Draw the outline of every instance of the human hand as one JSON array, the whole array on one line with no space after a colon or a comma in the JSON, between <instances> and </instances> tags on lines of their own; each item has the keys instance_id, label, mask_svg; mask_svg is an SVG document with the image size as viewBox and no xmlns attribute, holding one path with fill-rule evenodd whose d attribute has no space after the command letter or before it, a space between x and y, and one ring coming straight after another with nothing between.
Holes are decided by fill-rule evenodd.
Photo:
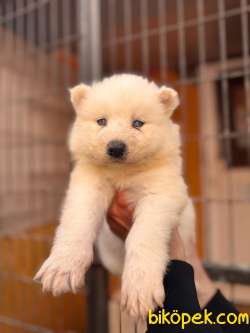
<instances>
[{"instance_id":1,"label":"human hand","mask_svg":"<svg viewBox=\"0 0 250 333\"><path fill-rule=\"evenodd\" d=\"M107 215L108 219L107 219L111 230L119 237L124 240L125 240L130 229L133 223L133 217L134 207L130 206L127 202L124 192L117 192L112 202Z\"/></svg>"}]
</instances>

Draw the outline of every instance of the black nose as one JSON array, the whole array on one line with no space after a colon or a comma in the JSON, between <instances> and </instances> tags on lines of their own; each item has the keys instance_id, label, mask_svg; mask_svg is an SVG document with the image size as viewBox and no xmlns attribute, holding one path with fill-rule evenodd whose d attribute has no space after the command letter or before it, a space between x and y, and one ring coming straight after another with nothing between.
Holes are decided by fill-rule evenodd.
<instances>
[{"instance_id":1,"label":"black nose","mask_svg":"<svg viewBox=\"0 0 250 333\"><path fill-rule=\"evenodd\" d=\"M121 141L117 140L113 140L109 142L107 146L107 153L110 157L118 159L120 159L125 155L126 151L127 148L125 143Z\"/></svg>"}]
</instances>

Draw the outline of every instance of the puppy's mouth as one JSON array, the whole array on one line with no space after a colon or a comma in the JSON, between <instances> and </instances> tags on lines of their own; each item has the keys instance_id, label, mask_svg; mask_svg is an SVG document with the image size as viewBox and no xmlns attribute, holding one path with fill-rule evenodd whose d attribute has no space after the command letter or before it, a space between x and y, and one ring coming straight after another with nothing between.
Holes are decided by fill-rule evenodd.
<instances>
[{"instance_id":1,"label":"puppy's mouth","mask_svg":"<svg viewBox=\"0 0 250 333\"><path fill-rule=\"evenodd\" d=\"M121 157L115 157L109 156L109 160L110 162L119 164L120 163L125 163L127 159L127 155L128 155L127 153Z\"/></svg>"},{"instance_id":2,"label":"puppy's mouth","mask_svg":"<svg viewBox=\"0 0 250 333\"><path fill-rule=\"evenodd\" d=\"M112 156L108 155L108 158L109 162L117 164L127 163L126 162L128 158L128 151L126 151L123 155L118 157L119 156Z\"/></svg>"}]
</instances>

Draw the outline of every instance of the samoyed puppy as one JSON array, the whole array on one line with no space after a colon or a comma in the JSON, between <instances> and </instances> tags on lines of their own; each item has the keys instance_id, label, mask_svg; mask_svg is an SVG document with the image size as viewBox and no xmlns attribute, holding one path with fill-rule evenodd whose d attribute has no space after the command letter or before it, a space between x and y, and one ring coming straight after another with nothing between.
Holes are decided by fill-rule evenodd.
<instances>
[{"instance_id":1,"label":"samoyed puppy","mask_svg":"<svg viewBox=\"0 0 250 333\"><path fill-rule=\"evenodd\" d=\"M70 90L71 100L76 112L76 118L70 134L69 145L75 164L70 177L70 181L62 211L60 223L57 229L51 253L34 278L41 281L44 291L51 291L55 296L69 291L76 292L84 285L85 274L93 259L93 247L96 242L100 258L103 263L112 273L122 273L121 305L134 317L145 317L150 309L154 309L162 304L165 297L163 285L163 279L169 259L169 243L172 229L179 225L184 241L193 235L193 209L182 174L182 160L180 152L180 139L179 128L170 118L179 104L179 98L176 91L166 86L159 87L145 78L130 74L121 74L112 76L90 86L79 84ZM105 221L106 214L116 191L124 191L128 200L135 207L132 227L124 243L113 234Z\"/></svg>"}]
</instances>

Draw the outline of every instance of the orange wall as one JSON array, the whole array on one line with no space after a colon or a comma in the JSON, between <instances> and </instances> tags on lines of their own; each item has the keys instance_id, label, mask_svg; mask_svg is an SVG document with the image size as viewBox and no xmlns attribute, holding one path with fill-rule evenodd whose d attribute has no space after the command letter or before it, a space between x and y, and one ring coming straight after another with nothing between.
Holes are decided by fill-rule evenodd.
<instances>
[{"instance_id":1,"label":"orange wall","mask_svg":"<svg viewBox=\"0 0 250 333\"><path fill-rule=\"evenodd\" d=\"M2 316L22 322L39 326L61 332L68 330L73 330L77 332L82 332L85 326L85 299L83 294L74 295L69 294L59 297L54 297L49 294L43 294L40 285L33 282L32 279L39 266L48 255L50 247L50 242L42 240L43 237L52 236L54 229L53 225L49 225L28 231L19 236L15 234L14 238L6 237L0 238L0 251L1 255L0 266L0 318ZM0 333L26 333L25 329L2 324L0 319Z\"/></svg>"}]
</instances>

